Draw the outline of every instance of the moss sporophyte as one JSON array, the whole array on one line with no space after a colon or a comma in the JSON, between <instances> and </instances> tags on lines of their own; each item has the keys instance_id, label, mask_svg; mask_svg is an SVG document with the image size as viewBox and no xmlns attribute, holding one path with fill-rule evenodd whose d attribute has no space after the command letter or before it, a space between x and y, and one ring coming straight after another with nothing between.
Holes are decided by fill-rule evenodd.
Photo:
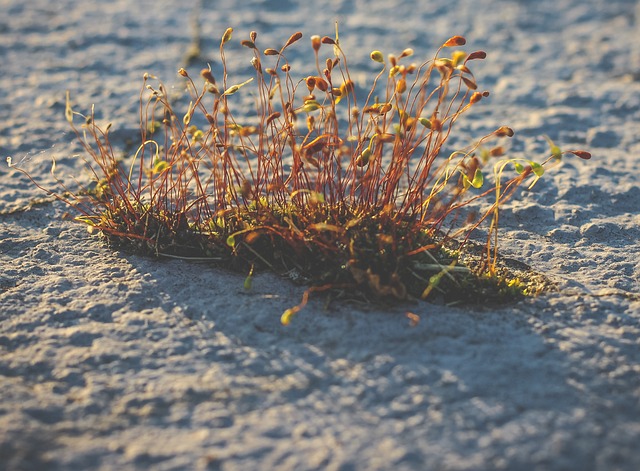
<instances>
[{"instance_id":1,"label":"moss sporophyte","mask_svg":"<svg viewBox=\"0 0 640 471\"><path fill-rule=\"evenodd\" d=\"M235 83L228 76L225 47L232 39L232 28L225 30L220 45L221 70L217 79L209 67L196 80L184 69L178 70L191 101L182 112L176 110L163 84L146 73L140 97L141 142L131 159L118 160L111 145L109 131L95 123L93 110L86 116L74 111L67 96L66 117L89 157L84 159L92 177L91 185L72 191L60 180L63 191L55 195L81 214L76 218L117 246L156 256L195 258L249 273L245 286L249 288L254 270L266 268L307 284L301 303L285 312L280 321L287 325L313 292L327 291L333 295L383 302L416 298L449 303L495 303L535 294L549 287L545 278L497 256L499 208L525 183L530 189L567 152L585 160L591 157L586 151L563 151L550 141L551 154L540 161L508 157L503 142L515 133L503 125L464 148L451 152L445 146L459 119L490 95L479 89L470 65L487 57L483 51L464 52L465 38L456 35L442 44L431 59L418 63L411 62L412 48L393 56L374 49L369 56L377 66L366 88L354 82L338 38L311 36L312 64L310 73L297 75L285 56L288 49L297 45L303 34L295 33L279 48L259 49L256 31L240 43L249 50L254 77ZM484 244L472 243L469 236L482 225L487 235Z\"/></svg>"}]
</instances>

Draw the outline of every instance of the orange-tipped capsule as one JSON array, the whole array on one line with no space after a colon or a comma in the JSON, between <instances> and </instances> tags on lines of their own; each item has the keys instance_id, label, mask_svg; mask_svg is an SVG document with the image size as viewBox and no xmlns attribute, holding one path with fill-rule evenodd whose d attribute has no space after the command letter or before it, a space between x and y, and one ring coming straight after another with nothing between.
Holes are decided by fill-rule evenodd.
<instances>
[{"instance_id":1,"label":"orange-tipped capsule","mask_svg":"<svg viewBox=\"0 0 640 471\"><path fill-rule=\"evenodd\" d=\"M371 155L371 149L372 148L368 147L357 157L355 162L357 166L362 167L366 166L369 162Z\"/></svg>"},{"instance_id":2,"label":"orange-tipped capsule","mask_svg":"<svg viewBox=\"0 0 640 471\"><path fill-rule=\"evenodd\" d=\"M323 78L319 77L314 77L316 82L315 85L320 91L325 92L328 90L329 86L327 82Z\"/></svg>"},{"instance_id":3,"label":"orange-tipped capsule","mask_svg":"<svg viewBox=\"0 0 640 471\"><path fill-rule=\"evenodd\" d=\"M388 113L392 108L392 104L390 103L385 103L381 105L379 109L379 114L383 115L384 114Z\"/></svg>"},{"instance_id":4,"label":"orange-tipped capsule","mask_svg":"<svg viewBox=\"0 0 640 471\"><path fill-rule=\"evenodd\" d=\"M470 101L471 104L474 104L478 102L483 98L483 94L479 92L474 92L471 96L469 101Z\"/></svg>"},{"instance_id":5,"label":"orange-tipped capsule","mask_svg":"<svg viewBox=\"0 0 640 471\"><path fill-rule=\"evenodd\" d=\"M208 82L212 84L216 84L215 78L212 73L210 69L206 68L205 68L201 70L200 75Z\"/></svg>"},{"instance_id":6,"label":"orange-tipped capsule","mask_svg":"<svg viewBox=\"0 0 640 471\"><path fill-rule=\"evenodd\" d=\"M343 95L349 94L354 92L355 88L355 83L351 80L347 80L341 85L340 90L341 90Z\"/></svg>"},{"instance_id":7,"label":"orange-tipped capsule","mask_svg":"<svg viewBox=\"0 0 640 471\"><path fill-rule=\"evenodd\" d=\"M327 58L326 61L326 70L329 72L331 72L333 67L333 63L331 59Z\"/></svg>"},{"instance_id":8,"label":"orange-tipped capsule","mask_svg":"<svg viewBox=\"0 0 640 471\"><path fill-rule=\"evenodd\" d=\"M314 76L310 76L305 79L306 85L310 93L311 92L312 92L316 86L316 79Z\"/></svg>"},{"instance_id":9,"label":"orange-tipped capsule","mask_svg":"<svg viewBox=\"0 0 640 471\"><path fill-rule=\"evenodd\" d=\"M273 113L269 115L266 121L266 125L268 125L281 116L281 113L276 111L276 112Z\"/></svg>"},{"instance_id":10,"label":"orange-tipped capsule","mask_svg":"<svg viewBox=\"0 0 640 471\"><path fill-rule=\"evenodd\" d=\"M445 47L462 46L466 44L466 40L464 37L456 35L448 39L443 45L443 47Z\"/></svg>"},{"instance_id":11,"label":"orange-tipped capsule","mask_svg":"<svg viewBox=\"0 0 640 471\"><path fill-rule=\"evenodd\" d=\"M581 150L572 150L568 152L584 160L588 160L591 159L591 153Z\"/></svg>"},{"instance_id":12,"label":"orange-tipped capsule","mask_svg":"<svg viewBox=\"0 0 640 471\"><path fill-rule=\"evenodd\" d=\"M413 55L414 54L414 50L411 48L405 48L399 57L400 58L408 57Z\"/></svg>"},{"instance_id":13,"label":"orange-tipped capsule","mask_svg":"<svg viewBox=\"0 0 640 471\"><path fill-rule=\"evenodd\" d=\"M303 35L301 32L296 32L290 37L284 47L285 48L289 47L291 45L301 39Z\"/></svg>"},{"instance_id":14,"label":"orange-tipped capsule","mask_svg":"<svg viewBox=\"0 0 640 471\"><path fill-rule=\"evenodd\" d=\"M317 52L320 48L322 43L321 38L321 37L317 35L313 35L310 39L311 40L312 48Z\"/></svg>"},{"instance_id":15,"label":"orange-tipped capsule","mask_svg":"<svg viewBox=\"0 0 640 471\"><path fill-rule=\"evenodd\" d=\"M472 90L476 90L477 89L477 85L474 80L470 79L466 77L462 77L462 79L465 84L468 88Z\"/></svg>"},{"instance_id":16,"label":"orange-tipped capsule","mask_svg":"<svg viewBox=\"0 0 640 471\"><path fill-rule=\"evenodd\" d=\"M472 60L481 59L485 59L487 54L483 51L476 51L471 53L466 57L465 63Z\"/></svg>"},{"instance_id":17,"label":"orange-tipped capsule","mask_svg":"<svg viewBox=\"0 0 640 471\"><path fill-rule=\"evenodd\" d=\"M498 146L493 148L489 151L489 155L492 157L498 157L504 155L505 151L504 147L500 146Z\"/></svg>"},{"instance_id":18,"label":"orange-tipped capsule","mask_svg":"<svg viewBox=\"0 0 640 471\"><path fill-rule=\"evenodd\" d=\"M246 180L243 180L240 188L240 192L243 197L243 198L247 199L251 196L252 192L251 189L251 185L249 181L245 179Z\"/></svg>"},{"instance_id":19,"label":"orange-tipped capsule","mask_svg":"<svg viewBox=\"0 0 640 471\"><path fill-rule=\"evenodd\" d=\"M386 143L394 142L396 137L396 135L389 133L387 133L377 134L377 138L379 142Z\"/></svg>"},{"instance_id":20,"label":"orange-tipped capsule","mask_svg":"<svg viewBox=\"0 0 640 471\"><path fill-rule=\"evenodd\" d=\"M495 131L496 136L502 137L503 136L511 137L515 134L513 130L509 127L507 126L501 126L500 128Z\"/></svg>"}]
</instances>

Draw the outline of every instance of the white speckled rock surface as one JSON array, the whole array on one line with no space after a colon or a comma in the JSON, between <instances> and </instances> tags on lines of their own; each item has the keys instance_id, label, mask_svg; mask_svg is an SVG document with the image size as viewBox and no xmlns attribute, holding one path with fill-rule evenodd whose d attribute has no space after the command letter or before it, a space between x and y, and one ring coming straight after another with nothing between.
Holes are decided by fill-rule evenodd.
<instances>
[{"instance_id":1,"label":"white speckled rock surface","mask_svg":"<svg viewBox=\"0 0 640 471\"><path fill-rule=\"evenodd\" d=\"M435 0L201 1L0 1L0 259L0 470L243 470L260 469L299 470L637 470L640 459L640 3L633 0ZM336 19L354 72L371 70L370 50L400 51L409 45L423 58L454 33L466 36L469 49L487 50L488 58L473 68L481 86L493 94L458 127L463 139L506 123L516 129L511 152L539 157L546 150L545 133L565 148L585 148L594 154L590 162L570 158L502 211L503 251L560 281L561 291L497 310L454 309L421 303L384 312L339 305L326 312L316 299L286 328L278 322L283 310L297 303L303 289L268 274L257 276L251 293L243 291L243 277L200 264L153 260L112 251L80 226L61 218L66 209L60 202L36 205L27 211L13 211L44 195L3 161L10 155L46 186L53 186L50 158L58 160L58 175L86 176L64 116L65 90L70 90L76 109L95 107L98 118L113 122L114 142L124 147L137 136L138 98L143 72L153 73L172 86L192 39L194 17L201 23L204 60L189 69L197 72L209 60L215 68L218 39L227 26L235 27L231 67L247 67L248 56L238 43L255 29L264 48L280 44L294 31L331 36ZM308 42L289 56L296 68L308 64ZM422 319L412 328L403 313L409 309Z\"/></svg>"}]
</instances>

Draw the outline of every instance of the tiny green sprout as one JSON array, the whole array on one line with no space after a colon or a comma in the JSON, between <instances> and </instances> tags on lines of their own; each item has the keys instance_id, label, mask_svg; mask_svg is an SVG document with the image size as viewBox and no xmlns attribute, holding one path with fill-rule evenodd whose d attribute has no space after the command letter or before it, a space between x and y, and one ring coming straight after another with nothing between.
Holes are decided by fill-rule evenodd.
<instances>
[{"instance_id":1,"label":"tiny green sprout","mask_svg":"<svg viewBox=\"0 0 640 471\"><path fill-rule=\"evenodd\" d=\"M409 57L413 55L414 54L414 50L411 48L405 48L399 57L400 58Z\"/></svg>"},{"instance_id":2,"label":"tiny green sprout","mask_svg":"<svg viewBox=\"0 0 640 471\"><path fill-rule=\"evenodd\" d=\"M371 147L369 146L357 157L355 162L357 166L362 167L366 166L369 162L371 155Z\"/></svg>"},{"instance_id":3,"label":"tiny green sprout","mask_svg":"<svg viewBox=\"0 0 640 471\"><path fill-rule=\"evenodd\" d=\"M310 197L310 202L314 204L321 204L325 202L325 199L323 194L319 192L313 191L309 193Z\"/></svg>"},{"instance_id":4,"label":"tiny green sprout","mask_svg":"<svg viewBox=\"0 0 640 471\"><path fill-rule=\"evenodd\" d=\"M421 295L421 299L426 299L434 289L436 289L444 276L452 277L451 276L450 272L456 269L457 262L455 259L452 263L447 266L444 266L442 270L437 273L429 278L429 283L422 293Z\"/></svg>"},{"instance_id":5,"label":"tiny green sprout","mask_svg":"<svg viewBox=\"0 0 640 471\"><path fill-rule=\"evenodd\" d=\"M526 167L519 162L514 160L510 162L512 162L517 173L522 174L526 172L532 172L537 176L536 181L543 176L545 172L544 168L541 164L531 161L525 161L529 165Z\"/></svg>"},{"instance_id":6,"label":"tiny green sprout","mask_svg":"<svg viewBox=\"0 0 640 471\"><path fill-rule=\"evenodd\" d=\"M254 269L254 265L251 265L250 271L244 281L244 289L249 292L252 288L252 284Z\"/></svg>"},{"instance_id":7,"label":"tiny green sprout","mask_svg":"<svg viewBox=\"0 0 640 471\"><path fill-rule=\"evenodd\" d=\"M67 89L66 93L66 97L65 116L67 121L71 124L73 120L73 111L71 106L70 97L70 93Z\"/></svg>"},{"instance_id":8,"label":"tiny green sprout","mask_svg":"<svg viewBox=\"0 0 640 471\"><path fill-rule=\"evenodd\" d=\"M53 177L57 180L55 173L57 165L55 158L56 157L52 157L52 164L50 172Z\"/></svg>"},{"instance_id":9,"label":"tiny green sprout","mask_svg":"<svg viewBox=\"0 0 640 471\"><path fill-rule=\"evenodd\" d=\"M477 189L481 188L484 182L484 177L482 172L478 167L475 171L474 175L473 180L469 181L469 180L465 175L465 182L467 182L473 187Z\"/></svg>"},{"instance_id":10,"label":"tiny green sprout","mask_svg":"<svg viewBox=\"0 0 640 471\"><path fill-rule=\"evenodd\" d=\"M543 176L545 172L544 167L540 164L532 161L531 163L530 161L531 168L534 173L537 177L541 177Z\"/></svg>"},{"instance_id":11,"label":"tiny green sprout","mask_svg":"<svg viewBox=\"0 0 640 471\"><path fill-rule=\"evenodd\" d=\"M306 113L312 112L317 110L321 108L321 105L315 100L306 100L301 108L302 111Z\"/></svg>"},{"instance_id":12,"label":"tiny green sprout","mask_svg":"<svg viewBox=\"0 0 640 471\"><path fill-rule=\"evenodd\" d=\"M155 175L161 173L169 168L170 166L168 162L164 160L156 160L154 163L152 171Z\"/></svg>"},{"instance_id":13,"label":"tiny green sprout","mask_svg":"<svg viewBox=\"0 0 640 471\"><path fill-rule=\"evenodd\" d=\"M231 134L239 134L243 128L242 125L235 123L228 123L227 125L227 129L229 130Z\"/></svg>"},{"instance_id":14,"label":"tiny green sprout","mask_svg":"<svg viewBox=\"0 0 640 471\"><path fill-rule=\"evenodd\" d=\"M426 299L431 293L439 284L443 276L443 272L441 272L435 275L434 275L429 278L429 283L421 295L421 299Z\"/></svg>"},{"instance_id":15,"label":"tiny green sprout","mask_svg":"<svg viewBox=\"0 0 640 471\"><path fill-rule=\"evenodd\" d=\"M233 28L227 28L224 33L221 40L221 47L231 39L233 31Z\"/></svg>"},{"instance_id":16,"label":"tiny green sprout","mask_svg":"<svg viewBox=\"0 0 640 471\"><path fill-rule=\"evenodd\" d=\"M299 310L299 308L296 307L285 310L281 317L281 324L284 326L288 326L290 323L292 319L297 313Z\"/></svg>"},{"instance_id":17,"label":"tiny green sprout","mask_svg":"<svg viewBox=\"0 0 640 471\"><path fill-rule=\"evenodd\" d=\"M239 84L230 86L230 87L221 95L226 96L232 95L239 91L239 89L251 82L253 81L253 77Z\"/></svg>"},{"instance_id":18,"label":"tiny green sprout","mask_svg":"<svg viewBox=\"0 0 640 471\"><path fill-rule=\"evenodd\" d=\"M421 117L417 119L420 123L420 124L424 126L425 128L430 129L432 128L432 124L430 120L426 118L422 117Z\"/></svg>"},{"instance_id":19,"label":"tiny green sprout","mask_svg":"<svg viewBox=\"0 0 640 471\"><path fill-rule=\"evenodd\" d=\"M551 154L555 159L560 160L562 156L563 153L559 146L558 146L546 135L542 136L546 139L550 147L550 150Z\"/></svg>"},{"instance_id":20,"label":"tiny green sprout","mask_svg":"<svg viewBox=\"0 0 640 471\"><path fill-rule=\"evenodd\" d=\"M264 196L259 196L258 198L253 200L250 204L250 209L254 210L257 209L262 208L266 208L268 205L268 201L266 197Z\"/></svg>"},{"instance_id":21,"label":"tiny green sprout","mask_svg":"<svg viewBox=\"0 0 640 471\"><path fill-rule=\"evenodd\" d=\"M453 66L456 67L460 66L463 62L467 55L464 51L456 51L452 53L452 55L451 59L453 63Z\"/></svg>"},{"instance_id":22,"label":"tiny green sprout","mask_svg":"<svg viewBox=\"0 0 640 471\"><path fill-rule=\"evenodd\" d=\"M508 281L507 286L510 288L515 287L519 287L522 283L520 279L519 278L515 278Z\"/></svg>"},{"instance_id":23,"label":"tiny green sprout","mask_svg":"<svg viewBox=\"0 0 640 471\"><path fill-rule=\"evenodd\" d=\"M384 57L381 51L377 50L375 50L371 52L370 56L373 61L380 63L384 63Z\"/></svg>"},{"instance_id":24,"label":"tiny green sprout","mask_svg":"<svg viewBox=\"0 0 640 471\"><path fill-rule=\"evenodd\" d=\"M193 102L190 102L187 113L186 112L183 118L183 123L186 125L184 126L188 126L191 120L192 115L194 110L193 107Z\"/></svg>"},{"instance_id":25,"label":"tiny green sprout","mask_svg":"<svg viewBox=\"0 0 640 471\"><path fill-rule=\"evenodd\" d=\"M153 134L157 132L161 127L161 123L157 121L150 121L147 126L147 131L151 134Z\"/></svg>"},{"instance_id":26,"label":"tiny green sprout","mask_svg":"<svg viewBox=\"0 0 640 471\"><path fill-rule=\"evenodd\" d=\"M439 58L435 61L435 65L438 67L453 68L453 64L454 64L452 60L448 58Z\"/></svg>"},{"instance_id":27,"label":"tiny green sprout","mask_svg":"<svg viewBox=\"0 0 640 471\"><path fill-rule=\"evenodd\" d=\"M203 131L198 129L193 133L192 138L194 142L199 142L203 139L204 135Z\"/></svg>"}]
</instances>

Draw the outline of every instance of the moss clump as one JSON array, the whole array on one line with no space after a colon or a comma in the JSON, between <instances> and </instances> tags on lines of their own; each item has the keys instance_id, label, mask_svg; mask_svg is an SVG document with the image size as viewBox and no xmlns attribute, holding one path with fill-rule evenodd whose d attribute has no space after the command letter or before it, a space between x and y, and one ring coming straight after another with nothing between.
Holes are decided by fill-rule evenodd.
<instances>
[{"instance_id":1,"label":"moss clump","mask_svg":"<svg viewBox=\"0 0 640 471\"><path fill-rule=\"evenodd\" d=\"M541 162L508 156L503 142L515 133L505 125L453 152L443 151L460 118L490 95L479 89L470 64L487 56L483 51L464 52L465 39L456 35L443 43L432 58L420 63L410 62L411 48L387 57L376 49L369 56L379 67L366 88L354 84L336 31L335 37L311 36L312 70L296 77L285 53L299 42L303 33L296 32L279 48L258 49L256 31L240 43L250 51L255 77L235 83L229 80L224 49L234 30L225 30L220 45L221 71L201 70L199 86L185 69L178 70L191 101L181 113L176 112L163 84L146 73L141 94L141 142L134 155L123 163L115 157L109 138L109 128L97 125L92 112L88 117L74 111L67 99L66 116L88 154L87 165L94 179L90 187L69 195L67 187L59 197L82 213L76 218L107 237L113 243L137 252L162 256L206 258L218 264L251 273L260 267L296 277L310 286L299 305L286 311L281 321L286 324L304 306L311 291L342 290L366 300L430 299L448 303L499 303L541 291L549 282L524 270L516 270L497 256L498 210L525 181L529 188L565 153L550 141L551 153ZM483 224L489 227L486 243L479 248L468 241L473 231ZM585 160L590 157L586 151L567 151ZM251 113L242 97L251 97L255 112ZM82 118L80 128L73 121Z\"/></svg>"}]
</instances>

